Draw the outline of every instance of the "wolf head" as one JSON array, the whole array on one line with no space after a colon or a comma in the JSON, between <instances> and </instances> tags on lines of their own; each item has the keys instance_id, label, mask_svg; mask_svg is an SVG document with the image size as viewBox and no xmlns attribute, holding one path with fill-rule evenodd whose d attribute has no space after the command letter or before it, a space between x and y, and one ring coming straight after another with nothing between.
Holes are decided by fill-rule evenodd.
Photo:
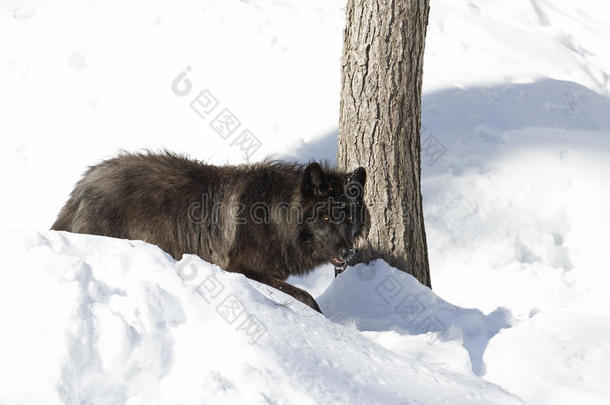
<instances>
[{"instance_id":1,"label":"wolf head","mask_svg":"<svg viewBox=\"0 0 610 405\"><path fill-rule=\"evenodd\" d=\"M300 192L303 205L304 221L299 239L312 255L322 261L329 261L336 266L342 266L355 254L354 245L358 238L363 236L366 222L366 206L363 199L364 188L366 180L366 172L364 168L360 167L349 173L345 173L323 169L318 163L311 163L304 169Z\"/></svg>"}]
</instances>

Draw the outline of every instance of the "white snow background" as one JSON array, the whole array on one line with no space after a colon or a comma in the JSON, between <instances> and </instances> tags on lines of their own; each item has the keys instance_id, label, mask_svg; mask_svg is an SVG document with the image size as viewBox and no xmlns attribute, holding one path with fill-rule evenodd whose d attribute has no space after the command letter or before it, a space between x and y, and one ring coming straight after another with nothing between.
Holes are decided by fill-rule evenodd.
<instances>
[{"instance_id":1,"label":"white snow background","mask_svg":"<svg viewBox=\"0 0 610 405\"><path fill-rule=\"evenodd\" d=\"M233 141L246 128L262 142L251 161L272 154L285 159L335 159L340 85L340 67L345 1L330 0L66 1L3 0L0 5L0 172L2 188L0 223L0 404L517 404L610 404L610 248L610 49L610 3L602 0L432 0L424 69L422 183L433 292L383 262L357 266L334 279L331 265L321 267L307 277L288 279L315 295L326 318L280 292L187 255L178 263L156 247L141 242L47 231L85 167L112 156L119 150L168 149L219 164L244 162L244 154ZM211 126L215 116L227 107L242 122L237 132L224 139ZM189 105L204 90L219 102L213 113L200 116ZM172 81L187 68L192 91L180 97L172 89Z\"/></svg>"}]
</instances>

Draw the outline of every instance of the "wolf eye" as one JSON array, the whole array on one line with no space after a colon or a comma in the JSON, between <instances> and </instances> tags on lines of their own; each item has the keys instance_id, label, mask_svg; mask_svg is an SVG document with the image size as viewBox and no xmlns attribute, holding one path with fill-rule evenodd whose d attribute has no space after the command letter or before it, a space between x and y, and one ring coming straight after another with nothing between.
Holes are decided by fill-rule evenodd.
<instances>
[{"instance_id":1,"label":"wolf eye","mask_svg":"<svg viewBox=\"0 0 610 405\"><path fill-rule=\"evenodd\" d=\"M328 222L329 221L329 217L327 216L323 216L322 218L324 222Z\"/></svg>"},{"instance_id":2,"label":"wolf eye","mask_svg":"<svg viewBox=\"0 0 610 405\"><path fill-rule=\"evenodd\" d=\"M348 215L347 218L348 221L352 221L353 220L353 216L352 215Z\"/></svg>"}]
</instances>

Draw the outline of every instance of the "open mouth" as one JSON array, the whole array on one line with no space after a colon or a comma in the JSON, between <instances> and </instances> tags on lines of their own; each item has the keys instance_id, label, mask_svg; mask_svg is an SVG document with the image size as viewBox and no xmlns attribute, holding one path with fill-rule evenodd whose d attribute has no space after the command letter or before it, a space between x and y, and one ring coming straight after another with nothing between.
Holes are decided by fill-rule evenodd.
<instances>
[{"instance_id":1,"label":"open mouth","mask_svg":"<svg viewBox=\"0 0 610 405\"><path fill-rule=\"evenodd\" d=\"M330 257L330 262L334 265L340 267L346 264L345 260L338 258L334 257Z\"/></svg>"}]
</instances>

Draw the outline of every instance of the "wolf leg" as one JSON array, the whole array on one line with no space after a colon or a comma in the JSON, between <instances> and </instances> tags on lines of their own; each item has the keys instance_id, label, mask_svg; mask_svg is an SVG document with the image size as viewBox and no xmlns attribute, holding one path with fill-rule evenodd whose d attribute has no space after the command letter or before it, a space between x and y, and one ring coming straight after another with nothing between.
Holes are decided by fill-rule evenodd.
<instances>
[{"instance_id":1,"label":"wolf leg","mask_svg":"<svg viewBox=\"0 0 610 405\"><path fill-rule=\"evenodd\" d=\"M275 277L253 273L245 273L246 276L251 279L275 288L291 296L321 313L322 313L316 301L310 294L303 290L287 283Z\"/></svg>"}]
</instances>

